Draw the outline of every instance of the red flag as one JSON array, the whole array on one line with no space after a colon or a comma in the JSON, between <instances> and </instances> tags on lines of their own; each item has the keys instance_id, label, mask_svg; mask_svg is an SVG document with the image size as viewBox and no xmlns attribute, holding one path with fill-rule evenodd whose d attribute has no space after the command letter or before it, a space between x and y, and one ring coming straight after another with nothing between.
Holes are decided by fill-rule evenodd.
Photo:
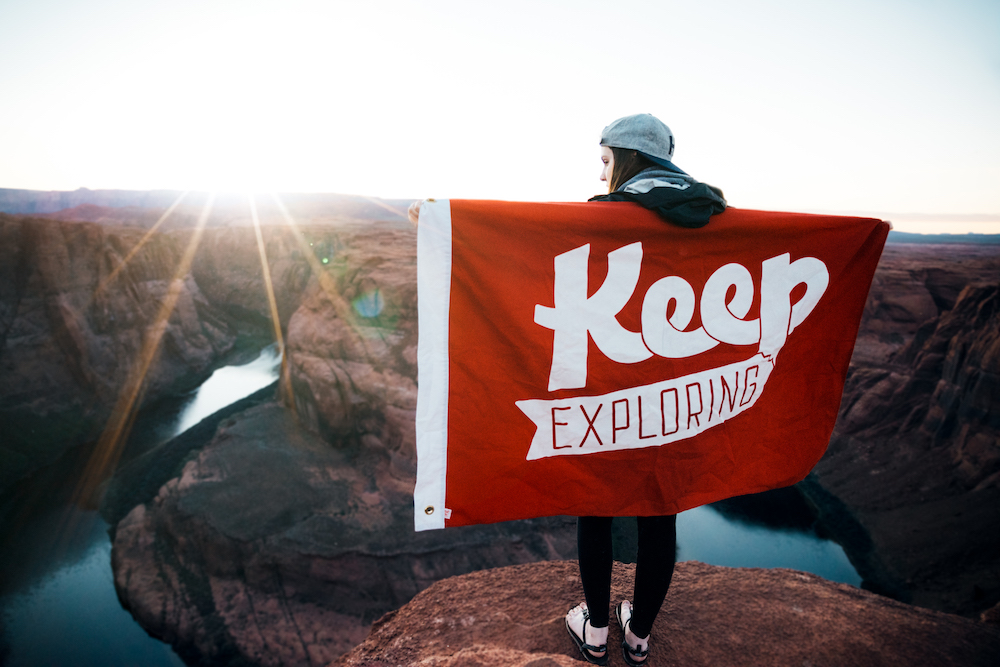
<instances>
[{"instance_id":1,"label":"red flag","mask_svg":"<svg viewBox=\"0 0 1000 667\"><path fill-rule=\"evenodd\" d=\"M790 485L805 477L825 451L834 423L868 288L889 229L888 222L870 219L729 209L699 230L665 224L656 214L632 203L545 204L455 200L425 203L418 228L419 361L417 423L418 468L415 501L417 530L553 515L635 516L671 514L725 498Z\"/></svg>"}]
</instances>

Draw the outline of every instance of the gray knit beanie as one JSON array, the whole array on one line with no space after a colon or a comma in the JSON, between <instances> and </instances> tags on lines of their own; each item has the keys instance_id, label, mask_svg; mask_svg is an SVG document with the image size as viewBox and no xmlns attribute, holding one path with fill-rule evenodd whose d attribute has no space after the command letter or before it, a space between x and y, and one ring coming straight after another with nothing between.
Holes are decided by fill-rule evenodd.
<instances>
[{"instance_id":1,"label":"gray knit beanie","mask_svg":"<svg viewBox=\"0 0 1000 667\"><path fill-rule=\"evenodd\" d=\"M651 114L636 114L615 120L602 131L600 145L617 148L635 150L656 163L665 166L673 166L671 162L674 151L674 137L669 127Z\"/></svg>"}]
</instances>

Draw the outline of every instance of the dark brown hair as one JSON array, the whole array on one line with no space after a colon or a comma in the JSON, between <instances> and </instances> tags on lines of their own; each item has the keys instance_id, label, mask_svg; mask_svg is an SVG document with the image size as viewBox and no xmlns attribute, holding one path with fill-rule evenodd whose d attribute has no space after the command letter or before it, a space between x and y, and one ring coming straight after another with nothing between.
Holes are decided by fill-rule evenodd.
<instances>
[{"instance_id":1,"label":"dark brown hair","mask_svg":"<svg viewBox=\"0 0 1000 667\"><path fill-rule=\"evenodd\" d=\"M612 193L629 180L642 171L657 165L634 150L613 147L609 147L613 154L614 160L609 189Z\"/></svg>"}]
</instances>

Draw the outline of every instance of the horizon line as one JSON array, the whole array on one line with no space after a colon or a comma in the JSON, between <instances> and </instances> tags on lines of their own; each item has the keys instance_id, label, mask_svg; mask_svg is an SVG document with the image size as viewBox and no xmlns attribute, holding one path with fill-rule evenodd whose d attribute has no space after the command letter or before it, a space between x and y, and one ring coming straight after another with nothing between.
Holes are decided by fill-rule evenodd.
<instances>
[{"instance_id":1,"label":"horizon line","mask_svg":"<svg viewBox=\"0 0 1000 667\"><path fill-rule=\"evenodd\" d=\"M895 212L858 209L837 209L809 208L797 212L821 215L872 217L892 221L919 223L924 222L958 222L970 224L1000 223L1000 213L957 213ZM0 192L70 193L83 192L176 193L187 191L191 194L246 195L248 190L187 190L171 188L134 189L126 188L92 188L82 186L71 190L0 187ZM421 197L384 196L370 195L358 193L312 190L305 190L287 191L273 191L285 195L328 195L376 199L384 201L415 201ZM950 233L958 235L985 233L969 231L964 233L944 232L935 232L942 234ZM901 232L919 234L922 232ZM259 192L252 190L256 193L263 194L263 190ZM455 199L466 199L464 196Z\"/></svg>"}]
</instances>

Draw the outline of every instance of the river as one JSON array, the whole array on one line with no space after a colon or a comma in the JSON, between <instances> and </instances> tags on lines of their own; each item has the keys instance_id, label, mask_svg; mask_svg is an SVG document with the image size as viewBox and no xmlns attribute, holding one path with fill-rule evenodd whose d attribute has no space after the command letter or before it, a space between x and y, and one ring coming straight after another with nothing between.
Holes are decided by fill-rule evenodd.
<instances>
[{"instance_id":1,"label":"river","mask_svg":"<svg viewBox=\"0 0 1000 667\"><path fill-rule=\"evenodd\" d=\"M106 524L93 507L79 507L70 502L77 474L90 454L83 448L66 453L58 463L31 476L0 502L0 664L16 667L63 665L106 667L133 665L165 667L184 665L169 646L149 636L120 605L115 591L110 562L111 547ZM811 572L833 581L857 585L862 581L838 544L818 537L807 521L784 508L777 512L772 507L794 507L798 495L793 493L762 513L749 511L739 502L696 508L678 516L678 559L735 567L784 567ZM275 381L281 361L274 345L249 364L218 369L200 388L182 400L165 402L139 418L125 451L126 460L182 432L219 409Z\"/></svg>"},{"instance_id":2,"label":"river","mask_svg":"<svg viewBox=\"0 0 1000 667\"><path fill-rule=\"evenodd\" d=\"M114 588L108 525L93 507L81 507L71 503L77 475L91 453L85 448L65 454L56 464L33 475L0 503L0 649L0 664L15 667L59 666L102 667L141 665L148 667L184 666L169 645L149 636L120 604ZM139 417L124 451L123 462L183 432L219 409L272 383L278 376L281 359L274 344L249 363L219 369L192 394L180 400L165 401Z\"/></svg>"}]
</instances>

